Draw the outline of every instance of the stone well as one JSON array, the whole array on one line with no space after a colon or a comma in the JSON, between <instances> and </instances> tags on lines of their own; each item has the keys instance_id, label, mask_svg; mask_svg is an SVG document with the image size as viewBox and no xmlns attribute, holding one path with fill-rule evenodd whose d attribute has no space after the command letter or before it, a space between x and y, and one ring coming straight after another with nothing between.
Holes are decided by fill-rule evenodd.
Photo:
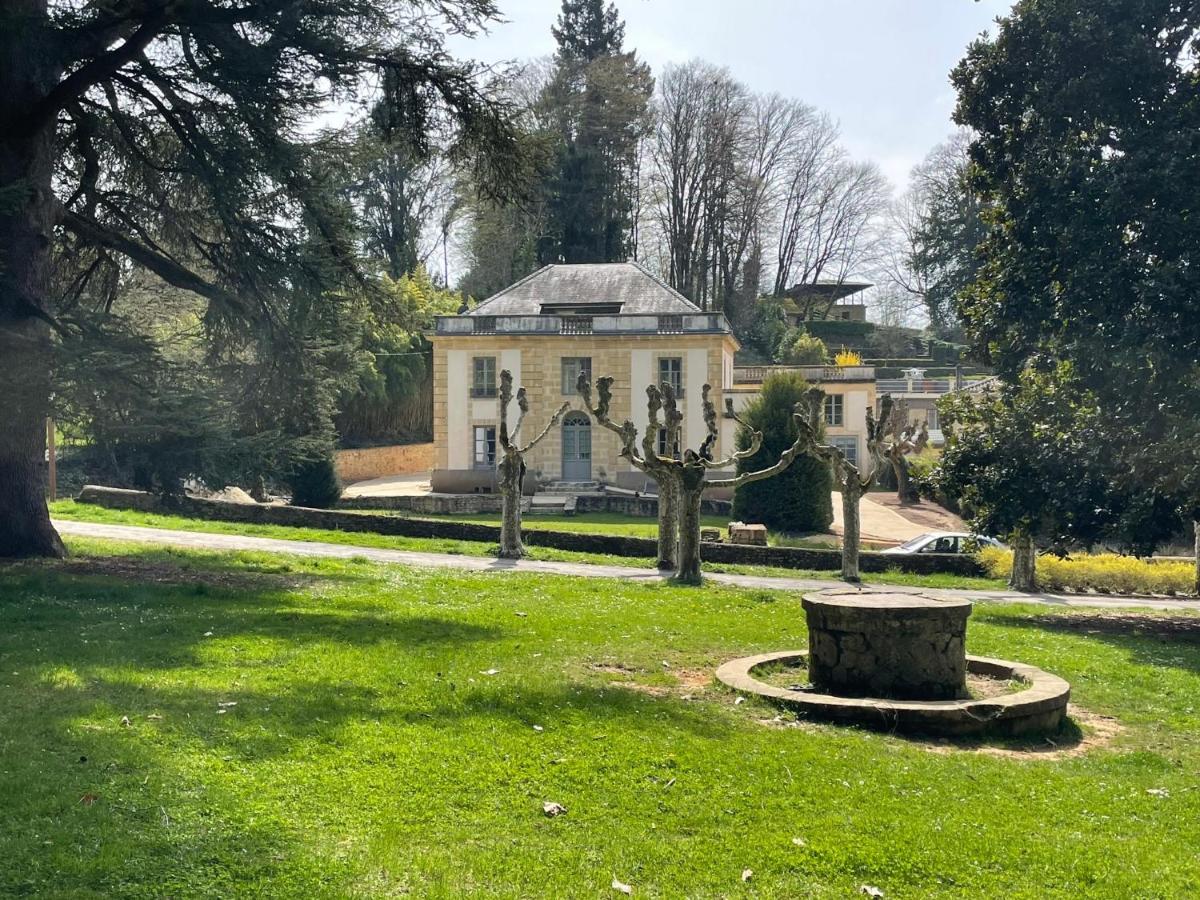
<instances>
[{"instance_id":1,"label":"stone well","mask_svg":"<svg viewBox=\"0 0 1200 900\"><path fill-rule=\"evenodd\" d=\"M834 591L803 597L809 631L810 649L774 652L731 660L718 668L717 679L737 691L756 695L793 709L800 715L888 730L949 735L991 734L1020 735L1053 731L1063 722L1070 696L1070 685L1063 679L1026 664L965 655L965 631L972 604L965 600L939 600L915 594ZM811 684L782 687L756 679L755 670L781 666L792 668L806 665ZM975 676L1019 683L1023 688L996 696L971 699L965 682L968 671Z\"/></svg>"},{"instance_id":2,"label":"stone well","mask_svg":"<svg viewBox=\"0 0 1200 900\"><path fill-rule=\"evenodd\" d=\"M808 675L815 689L834 694L899 699L942 700L966 698L965 626L972 606L968 600L939 600L914 594L896 593L830 592L803 597L809 634Z\"/></svg>"}]
</instances>

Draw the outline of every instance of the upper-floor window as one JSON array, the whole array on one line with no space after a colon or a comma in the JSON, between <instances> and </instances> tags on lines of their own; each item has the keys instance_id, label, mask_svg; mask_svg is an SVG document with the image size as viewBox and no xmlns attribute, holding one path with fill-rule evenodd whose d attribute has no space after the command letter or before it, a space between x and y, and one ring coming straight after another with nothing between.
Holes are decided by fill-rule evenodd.
<instances>
[{"instance_id":1,"label":"upper-floor window","mask_svg":"<svg viewBox=\"0 0 1200 900\"><path fill-rule=\"evenodd\" d=\"M842 395L836 394L830 394L825 398L824 405L824 414L825 424L830 426L839 427L843 425L844 421L844 399Z\"/></svg>"},{"instance_id":2,"label":"upper-floor window","mask_svg":"<svg viewBox=\"0 0 1200 900\"><path fill-rule=\"evenodd\" d=\"M582 373L587 380L591 381L591 357L563 357L561 361L562 383L562 396L574 396L577 392L577 385L579 377Z\"/></svg>"},{"instance_id":3,"label":"upper-floor window","mask_svg":"<svg viewBox=\"0 0 1200 900\"><path fill-rule=\"evenodd\" d=\"M474 426L474 444L473 467L479 469L489 469L495 467L496 457L496 426Z\"/></svg>"},{"instance_id":4,"label":"upper-floor window","mask_svg":"<svg viewBox=\"0 0 1200 900\"><path fill-rule=\"evenodd\" d=\"M659 357L659 383L671 384L677 398L684 397L682 374L682 357Z\"/></svg>"},{"instance_id":5,"label":"upper-floor window","mask_svg":"<svg viewBox=\"0 0 1200 900\"><path fill-rule=\"evenodd\" d=\"M473 376L471 396L476 397L497 397L496 357L473 357Z\"/></svg>"},{"instance_id":6,"label":"upper-floor window","mask_svg":"<svg viewBox=\"0 0 1200 900\"><path fill-rule=\"evenodd\" d=\"M656 444L656 451L660 457L680 458L678 440L678 434L672 439L667 428L661 426L658 430Z\"/></svg>"}]
</instances>

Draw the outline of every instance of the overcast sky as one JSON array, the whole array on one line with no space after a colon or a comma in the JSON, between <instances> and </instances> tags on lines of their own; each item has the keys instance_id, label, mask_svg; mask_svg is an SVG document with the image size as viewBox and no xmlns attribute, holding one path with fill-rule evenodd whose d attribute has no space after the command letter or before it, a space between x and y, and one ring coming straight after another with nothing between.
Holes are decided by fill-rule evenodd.
<instances>
[{"instance_id":1,"label":"overcast sky","mask_svg":"<svg viewBox=\"0 0 1200 900\"><path fill-rule=\"evenodd\" d=\"M831 114L840 123L846 147L857 157L876 161L898 189L904 187L910 168L953 129L950 117L955 97L947 76L971 39L1012 6L1009 0L686 0L616 0L626 24L626 48L634 48L658 73L665 64L698 57L726 67L752 89L795 97ZM560 10L560 0L498 0L507 23L496 25L487 36L453 42L455 53L488 62L526 59L553 53L555 47L550 28Z\"/></svg>"}]
</instances>

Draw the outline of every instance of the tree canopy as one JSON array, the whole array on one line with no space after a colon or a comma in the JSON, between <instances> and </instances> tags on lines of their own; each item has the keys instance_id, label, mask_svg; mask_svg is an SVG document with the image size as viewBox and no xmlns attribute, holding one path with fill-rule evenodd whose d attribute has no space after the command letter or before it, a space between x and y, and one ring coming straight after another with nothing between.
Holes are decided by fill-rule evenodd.
<instances>
[{"instance_id":1,"label":"tree canopy","mask_svg":"<svg viewBox=\"0 0 1200 900\"><path fill-rule=\"evenodd\" d=\"M451 59L442 45L447 30L474 32L497 13L491 0L267 0L263 2L131 0L100 4L44 0L16 0L0 11L0 241L9 251L0 270L0 418L9 426L0 441L0 555L62 552L47 518L38 475L50 389L51 334L73 339L87 334L89 319L107 312L133 269L148 270L164 283L203 298L200 323L216 352L278 360L277 371L311 383L318 394L326 391L313 331L335 292L374 290L373 280L361 263L354 213L337 178L345 137L320 126L330 112L379 101L417 154L423 152L435 118L449 124L451 156L474 167L477 186L500 188L519 161L508 105L495 100L480 69ZM328 421L307 422L303 405L284 426L300 433L328 430Z\"/></svg>"}]
</instances>

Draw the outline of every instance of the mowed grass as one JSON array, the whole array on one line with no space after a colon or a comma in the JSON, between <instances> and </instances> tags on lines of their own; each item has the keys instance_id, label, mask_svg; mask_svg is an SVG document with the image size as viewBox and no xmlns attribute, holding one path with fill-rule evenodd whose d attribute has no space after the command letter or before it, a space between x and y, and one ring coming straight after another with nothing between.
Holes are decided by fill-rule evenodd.
<instances>
[{"instance_id":1,"label":"mowed grass","mask_svg":"<svg viewBox=\"0 0 1200 900\"><path fill-rule=\"evenodd\" d=\"M333 543L364 547L484 557L496 555L496 543L438 538L411 537L288 526L234 523L128 510L111 509L69 500L59 500L50 506L52 515L59 519L199 532ZM916 575L893 570L889 572L864 574L863 582L941 588L992 589L1003 590L1006 585L1002 579L964 577L944 574ZM654 559L560 550L555 548L527 546L528 558L535 560L584 563L653 569ZM813 570L719 563L704 563L703 569L710 572L783 577L837 579L837 570ZM649 537L655 536L655 526L641 526L650 528ZM468 517L462 521L477 521L480 517ZM608 527L597 522L597 528Z\"/></svg>"},{"instance_id":2,"label":"mowed grass","mask_svg":"<svg viewBox=\"0 0 1200 900\"><path fill-rule=\"evenodd\" d=\"M739 703L710 679L719 662L748 653L806 645L799 597L780 593L513 574L468 574L258 554L204 554L71 539L71 561L0 566L0 895L52 897L608 897L614 877L633 886L634 897L851 897L870 884L892 897L1187 897L1200 891L1200 620L979 605L970 623L969 651L1031 662L1069 678L1077 704L1121 729L1111 741L1074 756L996 755L952 744L928 744L860 730L798 723L755 700ZM1053 736L1060 750L1079 739L1080 725ZM561 802L567 814L547 819L545 801Z\"/></svg>"}]
</instances>

